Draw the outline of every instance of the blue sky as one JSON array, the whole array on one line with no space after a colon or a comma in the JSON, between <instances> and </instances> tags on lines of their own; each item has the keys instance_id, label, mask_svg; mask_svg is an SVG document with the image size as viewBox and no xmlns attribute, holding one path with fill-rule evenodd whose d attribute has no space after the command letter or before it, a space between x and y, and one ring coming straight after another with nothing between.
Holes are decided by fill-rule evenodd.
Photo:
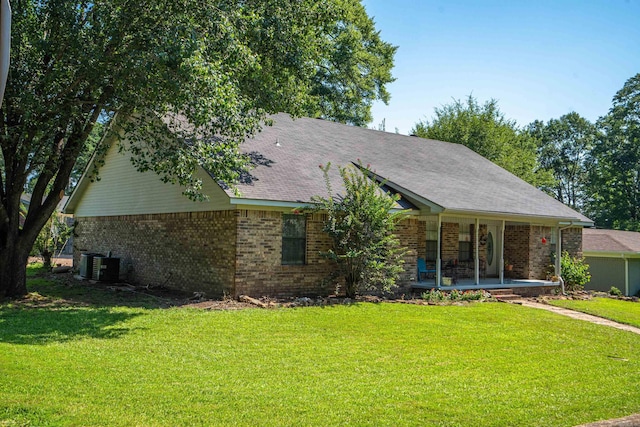
<instances>
[{"instance_id":1,"label":"blue sky","mask_svg":"<svg viewBox=\"0 0 640 427\"><path fill-rule=\"evenodd\" d=\"M380 102L375 104L372 111L374 118L369 127L377 127L385 119L387 131L407 134L418 121L431 119L435 114L433 109L473 94L481 103L494 97L505 116L524 126L536 119L547 121L574 110L593 122L608 112L612 98L629 78L640 72L640 0L557 1L373 0L363 0L368 14L373 17L383 40L398 46L393 73L397 80L387 87L392 97L387 106Z\"/></svg>"}]
</instances>

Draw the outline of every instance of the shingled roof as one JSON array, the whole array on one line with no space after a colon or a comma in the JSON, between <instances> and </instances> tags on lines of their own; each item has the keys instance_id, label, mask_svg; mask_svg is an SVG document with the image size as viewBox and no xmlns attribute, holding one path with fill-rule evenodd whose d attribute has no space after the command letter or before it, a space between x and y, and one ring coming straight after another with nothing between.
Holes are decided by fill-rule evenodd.
<instances>
[{"instance_id":1,"label":"shingled roof","mask_svg":"<svg viewBox=\"0 0 640 427\"><path fill-rule=\"evenodd\" d=\"M583 250L586 252L623 252L640 253L640 233L631 231L599 229L583 229Z\"/></svg>"},{"instance_id":2,"label":"shingled roof","mask_svg":"<svg viewBox=\"0 0 640 427\"><path fill-rule=\"evenodd\" d=\"M346 166L360 161L363 165L370 165L371 170L380 177L388 180L388 184L410 200L438 212L463 213L481 213L491 215L539 217L591 224L590 220L462 145L356 127L318 119L302 118L294 119L282 113L272 116L274 126L265 126L261 132L241 146L243 151L251 155L256 166L238 187L241 198L277 202L308 202L312 196L326 194L322 173L318 166L330 162L335 166ZM337 188L340 181L335 167L331 180ZM229 196L237 199L232 190L228 189Z\"/></svg>"}]
</instances>

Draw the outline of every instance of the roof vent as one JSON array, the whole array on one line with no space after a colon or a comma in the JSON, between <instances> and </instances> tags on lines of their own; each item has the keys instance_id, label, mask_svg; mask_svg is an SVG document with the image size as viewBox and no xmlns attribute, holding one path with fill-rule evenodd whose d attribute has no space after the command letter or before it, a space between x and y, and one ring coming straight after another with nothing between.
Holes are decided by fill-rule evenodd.
<instances>
[{"instance_id":1,"label":"roof vent","mask_svg":"<svg viewBox=\"0 0 640 427\"><path fill-rule=\"evenodd\" d=\"M277 140L276 138L276 144L275 142L276 147L281 147L281 145L278 138Z\"/></svg>"}]
</instances>

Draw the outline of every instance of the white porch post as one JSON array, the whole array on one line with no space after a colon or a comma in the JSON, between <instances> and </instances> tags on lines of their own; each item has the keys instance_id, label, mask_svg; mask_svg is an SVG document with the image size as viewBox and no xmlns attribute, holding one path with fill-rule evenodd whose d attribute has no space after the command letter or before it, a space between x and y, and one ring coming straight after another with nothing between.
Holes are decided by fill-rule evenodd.
<instances>
[{"instance_id":1,"label":"white porch post","mask_svg":"<svg viewBox=\"0 0 640 427\"><path fill-rule=\"evenodd\" d=\"M624 259L625 263L625 296L629 296L629 259L625 257Z\"/></svg>"},{"instance_id":2,"label":"white porch post","mask_svg":"<svg viewBox=\"0 0 640 427\"><path fill-rule=\"evenodd\" d=\"M556 251L555 270L555 274L560 277L561 277L561 266L562 244L562 230L560 224L558 224L557 235Z\"/></svg>"},{"instance_id":3,"label":"white porch post","mask_svg":"<svg viewBox=\"0 0 640 427\"><path fill-rule=\"evenodd\" d=\"M502 220L501 229L500 239L501 239L500 249L499 274L500 284L504 284L504 244L505 238L504 240L505 230L505 220Z\"/></svg>"},{"instance_id":4,"label":"white porch post","mask_svg":"<svg viewBox=\"0 0 640 427\"><path fill-rule=\"evenodd\" d=\"M438 214L437 229L437 246L436 269L436 287L439 287L441 283L441 216L442 215Z\"/></svg>"},{"instance_id":5,"label":"white porch post","mask_svg":"<svg viewBox=\"0 0 640 427\"><path fill-rule=\"evenodd\" d=\"M480 276L479 269L479 264L480 266L479 259L479 220L477 217L475 220L475 226L474 249L474 265L475 281L475 285L479 285Z\"/></svg>"}]
</instances>

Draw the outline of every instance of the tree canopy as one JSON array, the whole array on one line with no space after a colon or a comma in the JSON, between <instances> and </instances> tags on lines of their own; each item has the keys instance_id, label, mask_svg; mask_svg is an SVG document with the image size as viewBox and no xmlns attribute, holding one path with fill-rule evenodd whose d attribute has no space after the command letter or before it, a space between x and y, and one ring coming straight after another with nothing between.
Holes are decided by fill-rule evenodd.
<instances>
[{"instance_id":1,"label":"tree canopy","mask_svg":"<svg viewBox=\"0 0 640 427\"><path fill-rule=\"evenodd\" d=\"M613 104L607 115L601 118L597 124L600 130L588 160L588 174L589 196L587 203L587 213L599 226L640 231L640 74L637 74L626 81L622 89L613 97Z\"/></svg>"},{"instance_id":2,"label":"tree canopy","mask_svg":"<svg viewBox=\"0 0 640 427\"><path fill-rule=\"evenodd\" d=\"M507 119L499 109L497 101L492 99L482 105L471 95L464 101L457 100L440 108L435 108L435 117L430 121L419 121L411 132L420 137L462 144L526 181L536 186L542 186L548 184L551 179L549 172L541 168L537 161L536 144L535 139L526 132L520 131L514 121Z\"/></svg>"},{"instance_id":3,"label":"tree canopy","mask_svg":"<svg viewBox=\"0 0 640 427\"><path fill-rule=\"evenodd\" d=\"M586 162L597 135L596 127L576 112L571 112L557 119L551 119L546 124L541 121L535 121L528 126L528 132L538 140L538 159L541 167L550 170L553 174L554 180L552 184L543 188L561 202L579 211L583 211L587 195L587 177Z\"/></svg>"},{"instance_id":4,"label":"tree canopy","mask_svg":"<svg viewBox=\"0 0 640 427\"><path fill-rule=\"evenodd\" d=\"M134 164L140 171L153 170L165 181L185 185L187 194L197 198L200 183L192 177L199 164L210 170L220 181L231 183L249 162L239 154L238 145L257 130L266 113L284 111L297 115L317 116L361 126L371 120L370 107L376 99L389 100L385 85L392 81L391 71L395 48L382 40L359 0L333 0L322 2L307 0L214 0L210 1L180 0L132 1L120 0L24 0L13 3L12 50L8 84L1 112L0 237L0 296L25 294L24 266L29 251L39 231L54 210L97 122L105 123L105 136L118 137L126 132ZM28 180L32 182L33 198L23 228L19 228L19 198ZM96 149L104 148L99 140Z\"/></svg>"}]
</instances>

